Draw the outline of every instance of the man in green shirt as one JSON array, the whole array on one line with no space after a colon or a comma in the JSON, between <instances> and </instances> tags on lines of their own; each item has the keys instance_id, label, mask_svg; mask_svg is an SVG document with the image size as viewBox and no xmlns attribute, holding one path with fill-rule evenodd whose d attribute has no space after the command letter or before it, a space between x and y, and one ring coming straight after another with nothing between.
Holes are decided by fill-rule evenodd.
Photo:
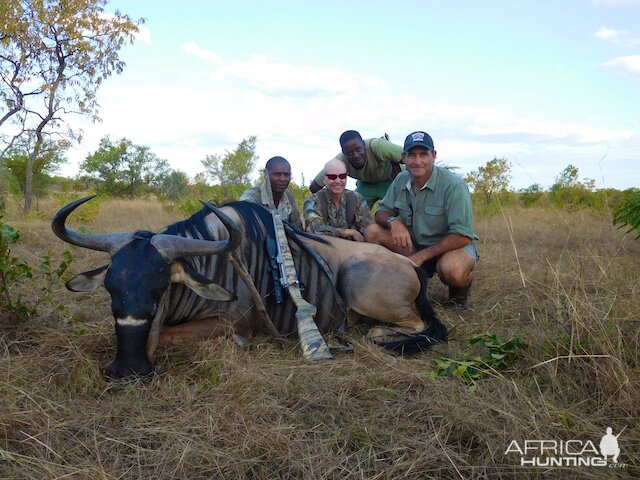
<instances>
[{"instance_id":1,"label":"man in green shirt","mask_svg":"<svg viewBox=\"0 0 640 480\"><path fill-rule=\"evenodd\" d=\"M468 292L473 279L473 270L479 257L474 243L478 238L473 229L473 217L471 199L467 186L461 178L447 169L435 166L436 153L432 138L425 132L417 131L407 136L404 145L403 157L407 170L396 177L378 207L375 218L376 223L367 228L365 235L367 241L379 244L408 257L426 270L430 277L436 272L443 283L449 286L449 304L455 307L466 308Z\"/></svg>"},{"instance_id":2,"label":"man in green shirt","mask_svg":"<svg viewBox=\"0 0 640 480\"><path fill-rule=\"evenodd\" d=\"M402 154L402 147L391 142L386 138L374 138L363 140L360 134L352 129L342 133L339 140L343 152L334 157L346 164L348 176L357 179L355 191L359 193L366 199L368 205L371 209L377 200L383 198L391 182L401 170ZM314 193L320 190L324 185L324 171L320 171L308 188Z\"/></svg>"}]
</instances>

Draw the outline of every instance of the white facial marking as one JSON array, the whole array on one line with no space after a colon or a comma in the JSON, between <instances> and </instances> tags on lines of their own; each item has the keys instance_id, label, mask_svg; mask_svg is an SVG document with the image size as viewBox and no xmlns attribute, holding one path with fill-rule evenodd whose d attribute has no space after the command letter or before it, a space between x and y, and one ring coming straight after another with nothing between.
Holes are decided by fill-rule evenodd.
<instances>
[{"instance_id":1,"label":"white facial marking","mask_svg":"<svg viewBox=\"0 0 640 480\"><path fill-rule=\"evenodd\" d=\"M149 320L132 318L133 317L129 316L128 317L116 319L116 323L121 326L136 327L138 327L144 325L148 322L148 321Z\"/></svg>"}]
</instances>

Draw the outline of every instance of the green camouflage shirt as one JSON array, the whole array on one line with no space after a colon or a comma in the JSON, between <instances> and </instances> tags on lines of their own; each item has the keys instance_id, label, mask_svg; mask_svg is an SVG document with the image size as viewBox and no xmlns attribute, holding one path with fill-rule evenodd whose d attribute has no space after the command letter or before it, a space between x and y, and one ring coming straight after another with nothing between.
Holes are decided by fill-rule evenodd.
<instances>
[{"instance_id":1,"label":"green camouflage shirt","mask_svg":"<svg viewBox=\"0 0 640 480\"><path fill-rule=\"evenodd\" d=\"M355 191L355 216L353 225L348 225L346 217L346 195L343 194L338 208L328 195L327 210L328 218L324 218L321 211L317 194L314 194L305 200L303 208L303 213L305 220L306 230L313 233L324 234L339 237L344 237L344 231L349 228L354 229L362 233L366 227L374 222L368 206L365 199Z\"/></svg>"}]
</instances>

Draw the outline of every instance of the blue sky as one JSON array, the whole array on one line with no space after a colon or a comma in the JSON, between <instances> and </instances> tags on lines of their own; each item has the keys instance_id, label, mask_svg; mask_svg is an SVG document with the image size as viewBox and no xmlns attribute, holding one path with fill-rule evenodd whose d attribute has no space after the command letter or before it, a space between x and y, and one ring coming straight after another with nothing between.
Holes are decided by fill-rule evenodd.
<instances>
[{"instance_id":1,"label":"blue sky","mask_svg":"<svg viewBox=\"0 0 640 480\"><path fill-rule=\"evenodd\" d=\"M127 66L121 75L106 80L99 93L103 123L92 125L73 120L85 130L84 141L71 152L64 174L76 174L79 162L97 147L101 136L124 137L145 146L191 176L203 170L200 160L208 154L225 153L249 135L256 135L260 167L272 156L281 155L291 161L295 182L308 181L339 151L338 136L346 129L358 129L365 138L387 134L399 145L412 130L425 130L433 136L439 160L466 173L499 156L512 162L512 186L519 189L538 182L547 188L569 163L578 167L581 178L595 178L598 187L640 188L640 0L486 1L275 1L196 1L166 2L117 0L108 7L146 20L136 42L121 52Z\"/></svg>"}]
</instances>

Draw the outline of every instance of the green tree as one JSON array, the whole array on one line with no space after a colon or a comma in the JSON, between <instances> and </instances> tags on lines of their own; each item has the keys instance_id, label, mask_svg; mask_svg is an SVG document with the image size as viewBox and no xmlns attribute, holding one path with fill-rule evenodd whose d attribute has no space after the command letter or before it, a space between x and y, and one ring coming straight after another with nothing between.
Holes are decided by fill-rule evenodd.
<instances>
[{"instance_id":1,"label":"green tree","mask_svg":"<svg viewBox=\"0 0 640 480\"><path fill-rule=\"evenodd\" d=\"M505 158L495 158L483 166L479 167L477 171L470 172L465 178L465 180L473 190L475 196L479 196L482 200L484 206L489 206L496 198L501 199L507 199L509 195L508 189L511 177L510 173L511 165Z\"/></svg>"},{"instance_id":2,"label":"green tree","mask_svg":"<svg viewBox=\"0 0 640 480\"><path fill-rule=\"evenodd\" d=\"M147 193L154 188L158 189L169 172L168 162L158 157L146 146L134 145L130 140L123 138L114 144L108 136L102 138L97 151L87 156L80 166L80 172L99 182L99 190L109 195L135 197Z\"/></svg>"},{"instance_id":3,"label":"green tree","mask_svg":"<svg viewBox=\"0 0 640 480\"><path fill-rule=\"evenodd\" d=\"M526 188L520 190L522 202L525 207L529 207L537 203L542 196L544 192L544 188L539 184L535 183Z\"/></svg>"},{"instance_id":4,"label":"green tree","mask_svg":"<svg viewBox=\"0 0 640 480\"><path fill-rule=\"evenodd\" d=\"M605 192L597 192L595 186L595 180L586 178L581 181L579 179L579 169L572 165L568 165L556 178L554 183L550 189L550 197L552 202L561 207L571 209L589 207L594 207L602 210L606 204Z\"/></svg>"},{"instance_id":5,"label":"green tree","mask_svg":"<svg viewBox=\"0 0 640 480\"><path fill-rule=\"evenodd\" d=\"M161 180L159 190L162 195L167 198L174 201L187 195L188 193L188 177L185 172L178 170L172 170Z\"/></svg>"},{"instance_id":6,"label":"green tree","mask_svg":"<svg viewBox=\"0 0 640 480\"><path fill-rule=\"evenodd\" d=\"M250 176L256 165L258 158L255 152L257 136L250 136L247 138L243 139L233 152L228 151L223 155L218 154L212 155L208 155L201 162L205 168L207 177L213 182L222 186L229 185L250 185Z\"/></svg>"},{"instance_id":7,"label":"green tree","mask_svg":"<svg viewBox=\"0 0 640 480\"><path fill-rule=\"evenodd\" d=\"M68 147L68 143L64 141L55 142L50 140L46 140L41 147L39 156L36 158L32 168L33 180L33 194L37 197L42 197L46 192L46 190L52 181L51 176L58 172L60 165L66 162L65 154ZM29 142L22 139L7 152L3 162L8 174L11 174L20 192L24 194L26 187L26 172L30 154L32 148Z\"/></svg>"},{"instance_id":8,"label":"green tree","mask_svg":"<svg viewBox=\"0 0 640 480\"><path fill-rule=\"evenodd\" d=\"M33 189L33 169L48 136L55 134L70 140L78 139L80 135L65 124L64 117L70 113L81 114L94 120L98 118L96 96L97 90L104 79L123 70L124 64L117 54L125 42L133 41L139 23L118 12L106 16L103 9L108 0L17 0L12 2L2 2L0 9L0 101L0 126L9 125L13 133L0 138L3 144L0 151L7 152L16 140L26 132L32 132L35 140L26 165L24 213L28 213L31 208Z\"/></svg>"},{"instance_id":9,"label":"green tree","mask_svg":"<svg viewBox=\"0 0 640 480\"><path fill-rule=\"evenodd\" d=\"M553 186L557 189L573 187L579 184L578 171L577 167L570 164L557 176Z\"/></svg>"}]
</instances>

